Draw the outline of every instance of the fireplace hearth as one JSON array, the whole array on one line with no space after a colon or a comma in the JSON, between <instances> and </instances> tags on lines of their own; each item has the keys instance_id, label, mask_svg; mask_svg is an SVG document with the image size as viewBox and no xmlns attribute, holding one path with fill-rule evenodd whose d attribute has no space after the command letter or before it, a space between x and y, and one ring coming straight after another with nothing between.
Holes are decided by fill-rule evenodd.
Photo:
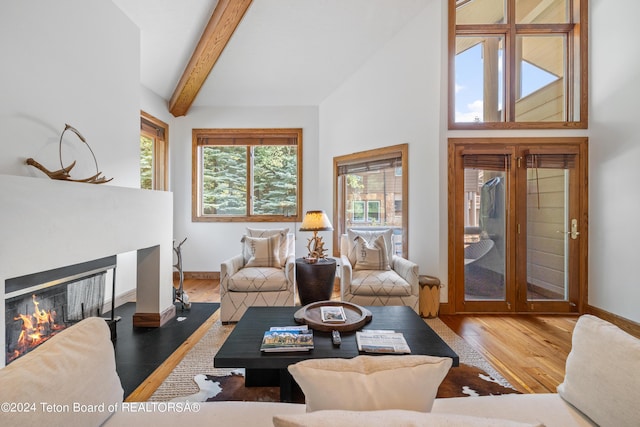
<instances>
[{"instance_id":1,"label":"fireplace hearth","mask_svg":"<svg viewBox=\"0 0 640 427\"><path fill-rule=\"evenodd\" d=\"M115 277L116 257L112 256L88 262L14 278L6 281L5 306L5 320L6 330L5 346L6 354L5 363L7 364L37 347L62 330L87 317L101 316L104 307L107 272L113 270L113 287L115 287ZM113 336L115 337L115 320L113 317L110 321Z\"/></svg>"}]
</instances>

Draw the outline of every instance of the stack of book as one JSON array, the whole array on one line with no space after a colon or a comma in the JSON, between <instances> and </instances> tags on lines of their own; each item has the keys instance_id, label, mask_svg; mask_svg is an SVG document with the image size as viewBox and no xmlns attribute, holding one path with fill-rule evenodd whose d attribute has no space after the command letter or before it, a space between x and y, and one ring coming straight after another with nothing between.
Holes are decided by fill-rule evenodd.
<instances>
[{"instance_id":1,"label":"stack of book","mask_svg":"<svg viewBox=\"0 0 640 427\"><path fill-rule=\"evenodd\" d=\"M321 319L323 323L345 323L347 319L346 314L342 306L320 306L321 314Z\"/></svg>"},{"instance_id":2,"label":"stack of book","mask_svg":"<svg viewBox=\"0 0 640 427\"><path fill-rule=\"evenodd\" d=\"M305 325L301 326L279 327L273 327L268 330L264 334L261 346L261 351L266 352L283 352L308 351L314 348L313 337L312 331Z\"/></svg>"},{"instance_id":3,"label":"stack of book","mask_svg":"<svg viewBox=\"0 0 640 427\"><path fill-rule=\"evenodd\" d=\"M386 330L367 330L356 332L356 339L359 351L371 353L411 354L411 351L402 333Z\"/></svg>"}]
</instances>

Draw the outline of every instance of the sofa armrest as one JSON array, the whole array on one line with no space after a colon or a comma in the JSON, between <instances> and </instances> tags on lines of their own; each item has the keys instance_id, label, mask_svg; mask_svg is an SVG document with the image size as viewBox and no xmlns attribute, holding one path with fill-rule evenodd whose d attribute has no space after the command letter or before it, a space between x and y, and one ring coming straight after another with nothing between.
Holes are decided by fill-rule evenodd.
<instances>
[{"instance_id":1,"label":"sofa armrest","mask_svg":"<svg viewBox=\"0 0 640 427\"><path fill-rule=\"evenodd\" d=\"M290 291L295 291L295 255L290 253L287 257L284 268L285 270L285 274L287 281L287 286Z\"/></svg>"},{"instance_id":2,"label":"sofa armrest","mask_svg":"<svg viewBox=\"0 0 640 427\"><path fill-rule=\"evenodd\" d=\"M340 292L341 300L344 300L345 293L347 293L352 281L352 267L350 262L347 256L341 254L340 259Z\"/></svg>"},{"instance_id":3,"label":"sofa armrest","mask_svg":"<svg viewBox=\"0 0 640 427\"><path fill-rule=\"evenodd\" d=\"M228 291L228 282L229 278L239 271L244 265L244 258L242 254L238 254L238 255L226 260L221 263L220 278L220 289L221 293Z\"/></svg>"},{"instance_id":4,"label":"sofa armrest","mask_svg":"<svg viewBox=\"0 0 640 427\"><path fill-rule=\"evenodd\" d=\"M404 258L394 255L391 264L391 268L406 281L410 284L412 291L413 295L419 295L419 269L417 264Z\"/></svg>"}]
</instances>

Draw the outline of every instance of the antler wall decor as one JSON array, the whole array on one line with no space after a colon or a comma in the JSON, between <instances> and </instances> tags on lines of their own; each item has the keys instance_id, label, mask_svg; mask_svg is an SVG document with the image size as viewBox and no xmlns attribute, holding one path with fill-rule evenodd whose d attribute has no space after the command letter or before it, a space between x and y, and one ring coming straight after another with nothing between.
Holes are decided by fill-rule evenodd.
<instances>
[{"instance_id":1,"label":"antler wall decor","mask_svg":"<svg viewBox=\"0 0 640 427\"><path fill-rule=\"evenodd\" d=\"M96 184L101 184L111 181L113 178L108 179L100 175L103 173L99 171L97 160L93 151L82 134L76 129L68 124L65 124L65 128L60 136L59 145L59 156L61 169L52 172L31 157L26 160L26 164L33 166L40 170L52 179L76 182L82 182ZM71 179L70 172L75 165L77 161L73 161L69 166L64 167L62 160L62 146L63 136L67 130L69 130L76 134L82 142L86 144L94 160L96 170L96 174L84 179Z\"/></svg>"}]
</instances>

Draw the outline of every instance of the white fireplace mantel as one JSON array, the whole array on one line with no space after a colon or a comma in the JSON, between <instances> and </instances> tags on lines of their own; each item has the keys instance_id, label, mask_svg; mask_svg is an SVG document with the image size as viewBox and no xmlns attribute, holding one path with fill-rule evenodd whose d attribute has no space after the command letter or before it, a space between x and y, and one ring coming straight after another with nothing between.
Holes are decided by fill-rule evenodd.
<instances>
[{"instance_id":1,"label":"white fireplace mantel","mask_svg":"<svg viewBox=\"0 0 640 427\"><path fill-rule=\"evenodd\" d=\"M173 259L173 193L111 186L49 180L45 178L0 175L0 290L2 294L0 306L4 314L5 280L12 278L104 257L137 251L137 266L118 267L118 282L125 283L129 289L116 289L116 295L137 287L136 316L166 317L173 307L172 281ZM5 319L3 314L0 318L0 328L4 344Z\"/></svg>"}]
</instances>

